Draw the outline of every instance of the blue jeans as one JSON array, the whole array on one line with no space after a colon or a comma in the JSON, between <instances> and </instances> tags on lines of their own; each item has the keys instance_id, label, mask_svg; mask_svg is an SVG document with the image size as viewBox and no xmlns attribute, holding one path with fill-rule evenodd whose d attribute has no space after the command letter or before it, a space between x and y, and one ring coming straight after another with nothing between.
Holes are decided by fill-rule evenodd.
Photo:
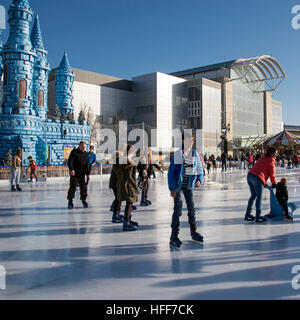
<instances>
[{"instance_id":1,"label":"blue jeans","mask_svg":"<svg viewBox=\"0 0 300 320\"><path fill-rule=\"evenodd\" d=\"M180 223L180 217L182 216L182 212L183 202L181 196L181 192L184 195L188 210L188 213L189 223L191 227L195 227L196 225L195 209L194 205L193 196L193 192L191 189L183 188L179 191L177 191L177 195L175 199L174 200L174 211L172 219L172 231L176 233L180 232L179 231Z\"/></svg>"},{"instance_id":2,"label":"blue jeans","mask_svg":"<svg viewBox=\"0 0 300 320\"><path fill-rule=\"evenodd\" d=\"M264 185L261 179L257 176L250 173L249 172L247 179L248 184L250 189L251 195L250 200L249 198L248 206L246 214L246 218L251 216L252 208L255 200L256 198L256 218L260 218L262 210L261 209L262 200L262 196L264 188Z\"/></svg>"}]
</instances>

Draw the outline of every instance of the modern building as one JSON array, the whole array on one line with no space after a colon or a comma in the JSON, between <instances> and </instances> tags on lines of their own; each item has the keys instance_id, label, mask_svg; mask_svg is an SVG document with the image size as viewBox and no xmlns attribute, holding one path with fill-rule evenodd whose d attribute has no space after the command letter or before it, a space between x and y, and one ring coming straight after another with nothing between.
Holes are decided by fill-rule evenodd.
<instances>
[{"instance_id":1,"label":"modern building","mask_svg":"<svg viewBox=\"0 0 300 320\"><path fill-rule=\"evenodd\" d=\"M273 100L272 94L286 77L285 73L277 60L273 57L264 55L260 57L234 60L226 62L183 71L172 73L172 75L187 80L190 84L198 79L209 79L215 83L221 84L221 122L222 130L226 130L226 137L229 143L229 151L233 152L242 148L243 139L247 139L251 136L261 136L279 132L283 130L282 113L282 107L281 103ZM210 108L210 102L201 100L201 89L197 86L189 85L189 105L199 104L199 108ZM194 120L192 124L194 129L200 128L200 123ZM205 113L199 117L199 121L207 122Z\"/></svg>"},{"instance_id":2,"label":"modern building","mask_svg":"<svg viewBox=\"0 0 300 320\"><path fill-rule=\"evenodd\" d=\"M62 164L70 151L82 140L89 140L90 128L86 122L79 123L73 120L74 107L73 102L73 90L74 74L65 53L60 65L55 74L56 86L56 114L52 118L48 118L48 79L50 68L47 58L48 53L44 47L38 15L34 16L28 0L13 0L8 11L10 28L8 40L3 47L0 41L0 75L1 81L0 128L0 160L2 160L10 149L14 153L19 146L23 152L23 161L29 156L33 156L39 164L51 163L56 164Z\"/></svg>"},{"instance_id":3,"label":"modern building","mask_svg":"<svg viewBox=\"0 0 300 320\"><path fill-rule=\"evenodd\" d=\"M157 130L157 134L151 137L151 146L163 149L172 147L172 128L199 130L200 134L198 141L198 148L209 154L221 154L224 139L228 140L230 154L237 152L243 148L243 141L281 132L283 128L282 115L282 104L274 100L272 94L277 88L286 76L278 61L272 56L263 56L255 58L234 60L217 64L182 71L169 74L159 72L133 77L132 81L72 68L75 75L74 92L75 115L79 114L81 108L88 105L93 110L94 114L100 117L102 125L112 125L115 119L127 120L129 124L145 124L150 127ZM52 70L49 79L49 108L54 105L56 91L54 76L56 70Z\"/></svg>"}]
</instances>

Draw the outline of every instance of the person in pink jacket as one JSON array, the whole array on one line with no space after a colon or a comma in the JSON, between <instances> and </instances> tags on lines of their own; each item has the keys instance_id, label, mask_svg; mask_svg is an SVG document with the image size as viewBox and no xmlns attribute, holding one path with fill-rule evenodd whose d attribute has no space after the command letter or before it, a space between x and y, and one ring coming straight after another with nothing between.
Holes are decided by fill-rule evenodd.
<instances>
[{"instance_id":1,"label":"person in pink jacket","mask_svg":"<svg viewBox=\"0 0 300 320\"><path fill-rule=\"evenodd\" d=\"M256 162L252 169L249 171L247 179L251 194L248 204L245 221L254 221L254 220L258 223L262 223L267 221L267 219L261 216L262 211L261 208L263 189L267 186L267 182L270 177L273 189L277 188L276 187L275 166L275 161L277 154L277 150L271 146L267 151L266 155ZM256 199L256 218L251 215L253 204Z\"/></svg>"}]
</instances>

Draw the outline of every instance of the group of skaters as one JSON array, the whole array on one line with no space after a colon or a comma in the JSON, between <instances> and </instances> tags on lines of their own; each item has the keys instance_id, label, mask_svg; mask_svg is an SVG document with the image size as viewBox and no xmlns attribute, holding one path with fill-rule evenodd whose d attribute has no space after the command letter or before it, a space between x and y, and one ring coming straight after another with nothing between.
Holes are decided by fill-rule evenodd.
<instances>
[{"instance_id":1,"label":"group of skaters","mask_svg":"<svg viewBox=\"0 0 300 320\"><path fill-rule=\"evenodd\" d=\"M129 144L115 154L115 159L110 178L109 187L113 192L115 198L111 207L112 214L112 223L123 224L123 231L138 231L139 224L132 220L132 212L138 209L134 205L138 200L138 196L141 192L141 206L147 207L153 205L148 198L149 182L154 170L150 149L142 154L136 151L133 145ZM183 242L179 239L180 219L182 215L183 202L182 197L184 197L187 207L191 238L198 243L204 243L204 238L197 230L196 214L193 196L193 190L200 187L203 181L204 173L204 166L207 161L211 161L212 166L216 166L217 159L212 156L208 159L203 158L193 147L194 143L194 136L185 132L182 136L182 148L176 151L171 160L168 173L168 183L170 195L174 200L174 208L172 217L170 247L180 248ZM289 212L287 182L285 177L277 184L275 175L276 161L278 154L276 148L270 147L265 155L253 158L247 178L251 196L248 202L245 218L247 222L265 223L269 220L262 215L262 197L264 188L276 189L276 199L281 209L284 220L292 222L293 218ZM87 197L87 188L91 172L97 161L93 146L90 147L90 152L86 152L87 143L82 141L77 148L71 152L68 162L70 173L70 187L68 193L68 209L74 209L73 201L77 187L79 184L82 204L84 208L88 208ZM16 185L16 190L20 191L19 180L22 156L19 149L13 160L12 173L12 186ZM36 168L31 157L31 175L33 179ZM124 215L120 215L122 202L126 203ZM252 215L252 208L256 200L256 216ZM268 187L267 180L271 179L272 187Z\"/></svg>"},{"instance_id":2,"label":"group of skaters","mask_svg":"<svg viewBox=\"0 0 300 320\"><path fill-rule=\"evenodd\" d=\"M214 153L208 157L207 154L204 155L202 163L204 164L204 175L206 175L206 171L207 169L207 174L209 177L211 170L216 171L218 168L218 164L220 164L222 169L222 172L226 172L231 168L235 167L239 169L245 169L243 170L251 169L255 163L257 161L261 158L261 154L257 153L256 155L252 154L247 154L243 153L240 157L237 156L233 157L232 155L228 155L224 152L219 156L215 157Z\"/></svg>"},{"instance_id":3,"label":"group of skaters","mask_svg":"<svg viewBox=\"0 0 300 320\"><path fill-rule=\"evenodd\" d=\"M137 209L134 204L138 201L139 185L141 189L141 206L149 206L153 204L148 199L149 180L153 172L150 149L142 155L136 151L133 145L127 145L123 150L116 152L115 162L113 166L110 178L109 187L113 192L115 198L111 207L112 214L112 223L122 224L124 231L137 231L140 224L132 219L132 214ZM183 202L182 197L184 197L187 207L191 238L198 243L203 243L204 239L197 229L196 213L193 196L193 190L200 187L203 181L204 173L204 160L198 152L193 149L194 139L192 135L182 134L182 148L176 151L171 161L168 173L168 184L171 196L174 200L174 208L172 217L170 247L180 248L183 242L179 239L180 223L180 218L182 214ZM247 222L265 223L269 220L262 214L262 196L264 188L268 188L267 182L270 178L272 185L271 190L276 189L276 199L282 211L283 219L292 223L293 219L288 209L288 193L287 186L288 182L285 177L277 184L275 175L276 161L278 154L276 149L271 147L267 151L265 155L253 159L247 178L251 196L248 202L245 218ZM72 151L69 160L69 166L71 178L68 196L70 209L74 207L73 200L77 184L80 185L82 202L84 207L88 207L86 202L87 192L87 185L85 177L90 175L90 169L85 151L86 143L82 142L77 149ZM252 215L252 208L256 200L256 216ZM121 215L121 206L125 201L124 215Z\"/></svg>"},{"instance_id":4,"label":"group of skaters","mask_svg":"<svg viewBox=\"0 0 300 320\"><path fill-rule=\"evenodd\" d=\"M12 161L11 172L11 176L10 180L11 184L11 192L21 192L23 191L21 187L20 186L20 182L22 167L22 152L20 148L18 148L17 152L13 158ZM37 169L38 169L36 162L31 155L28 158L29 164L26 170L26 172L30 171L28 183L33 182L34 177L38 183Z\"/></svg>"}]
</instances>

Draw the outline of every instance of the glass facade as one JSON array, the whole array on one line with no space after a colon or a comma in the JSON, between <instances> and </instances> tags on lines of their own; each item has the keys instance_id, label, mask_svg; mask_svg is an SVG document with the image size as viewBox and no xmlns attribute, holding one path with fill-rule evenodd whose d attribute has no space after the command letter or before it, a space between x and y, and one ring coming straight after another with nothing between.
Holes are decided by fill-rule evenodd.
<instances>
[{"instance_id":1,"label":"glass facade","mask_svg":"<svg viewBox=\"0 0 300 320\"><path fill-rule=\"evenodd\" d=\"M239 137L256 135L259 136L264 133L264 97L263 93L256 93L251 91L241 80L236 80L232 82L232 93L233 129L233 133L234 139L238 139ZM232 69L231 79L239 78Z\"/></svg>"},{"instance_id":2,"label":"glass facade","mask_svg":"<svg viewBox=\"0 0 300 320\"><path fill-rule=\"evenodd\" d=\"M203 118L202 122L203 132L203 153L210 155L212 154L217 155L221 155L221 150L220 146L221 140L220 141L221 131L221 88L218 89L214 87L203 85L202 88L202 110Z\"/></svg>"},{"instance_id":3,"label":"glass facade","mask_svg":"<svg viewBox=\"0 0 300 320\"><path fill-rule=\"evenodd\" d=\"M279 132L283 131L282 113L282 108L281 104L275 103L273 101L272 110L272 133L275 134L279 133Z\"/></svg>"}]
</instances>

